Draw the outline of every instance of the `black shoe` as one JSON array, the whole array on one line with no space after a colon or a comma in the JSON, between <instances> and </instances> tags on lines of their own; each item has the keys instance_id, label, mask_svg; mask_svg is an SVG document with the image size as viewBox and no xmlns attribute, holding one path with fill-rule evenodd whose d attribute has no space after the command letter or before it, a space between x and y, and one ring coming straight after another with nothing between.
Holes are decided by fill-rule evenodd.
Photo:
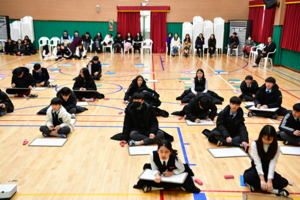
<instances>
[{"instance_id":1,"label":"black shoe","mask_svg":"<svg viewBox=\"0 0 300 200\"><path fill-rule=\"evenodd\" d=\"M176 111L170 114L178 116L183 116L181 112L182 111Z\"/></svg>"},{"instance_id":2,"label":"black shoe","mask_svg":"<svg viewBox=\"0 0 300 200\"><path fill-rule=\"evenodd\" d=\"M187 53L185 56L186 57L188 57Z\"/></svg>"},{"instance_id":3,"label":"black shoe","mask_svg":"<svg viewBox=\"0 0 300 200\"><path fill-rule=\"evenodd\" d=\"M45 133L43 133L41 134L45 137L49 137L50 136Z\"/></svg>"},{"instance_id":4,"label":"black shoe","mask_svg":"<svg viewBox=\"0 0 300 200\"><path fill-rule=\"evenodd\" d=\"M150 186L144 185L143 188L144 193L150 192L152 189L152 187Z\"/></svg>"},{"instance_id":5,"label":"black shoe","mask_svg":"<svg viewBox=\"0 0 300 200\"><path fill-rule=\"evenodd\" d=\"M248 112L248 117L252 117L253 115L253 113L252 112Z\"/></svg>"},{"instance_id":6,"label":"black shoe","mask_svg":"<svg viewBox=\"0 0 300 200\"><path fill-rule=\"evenodd\" d=\"M182 100L182 97L180 96L175 98L177 99L175 100Z\"/></svg>"},{"instance_id":7,"label":"black shoe","mask_svg":"<svg viewBox=\"0 0 300 200\"><path fill-rule=\"evenodd\" d=\"M272 118L277 119L278 118L278 114L277 113L273 115Z\"/></svg>"},{"instance_id":8,"label":"black shoe","mask_svg":"<svg viewBox=\"0 0 300 200\"><path fill-rule=\"evenodd\" d=\"M285 196L285 197L289 196L289 192L285 189L279 189L278 194L275 195L278 196Z\"/></svg>"},{"instance_id":9,"label":"black shoe","mask_svg":"<svg viewBox=\"0 0 300 200\"><path fill-rule=\"evenodd\" d=\"M283 144L286 145L288 145L289 144L287 140L284 140Z\"/></svg>"},{"instance_id":10,"label":"black shoe","mask_svg":"<svg viewBox=\"0 0 300 200\"><path fill-rule=\"evenodd\" d=\"M259 65L257 64L255 65L252 66L254 67L259 67Z\"/></svg>"},{"instance_id":11,"label":"black shoe","mask_svg":"<svg viewBox=\"0 0 300 200\"><path fill-rule=\"evenodd\" d=\"M198 58L200 58L200 54L198 54Z\"/></svg>"},{"instance_id":12,"label":"black shoe","mask_svg":"<svg viewBox=\"0 0 300 200\"><path fill-rule=\"evenodd\" d=\"M245 152L248 153L249 149L249 144L245 149L244 147Z\"/></svg>"},{"instance_id":13,"label":"black shoe","mask_svg":"<svg viewBox=\"0 0 300 200\"><path fill-rule=\"evenodd\" d=\"M175 54L172 54L173 57L175 57Z\"/></svg>"},{"instance_id":14,"label":"black shoe","mask_svg":"<svg viewBox=\"0 0 300 200\"><path fill-rule=\"evenodd\" d=\"M170 55L170 53L166 54L169 55Z\"/></svg>"},{"instance_id":15,"label":"black shoe","mask_svg":"<svg viewBox=\"0 0 300 200\"><path fill-rule=\"evenodd\" d=\"M28 98L37 98L38 96L39 95L32 94L28 96L30 97Z\"/></svg>"}]
</instances>

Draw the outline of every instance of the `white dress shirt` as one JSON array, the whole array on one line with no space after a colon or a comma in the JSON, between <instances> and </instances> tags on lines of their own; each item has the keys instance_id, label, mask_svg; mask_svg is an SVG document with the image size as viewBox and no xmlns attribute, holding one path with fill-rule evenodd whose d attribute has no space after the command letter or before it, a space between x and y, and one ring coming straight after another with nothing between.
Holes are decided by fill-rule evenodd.
<instances>
[{"instance_id":1,"label":"white dress shirt","mask_svg":"<svg viewBox=\"0 0 300 200\"><path fill-rule=\"evenodd\" d=\"M258 154L256 142L254 142L256 141L252 142L251 151L252 156L254 160L255 165L258 175L264 175L264 173L262 167L261 159ZM272 158L269 165L268 178L269 179L273 179L274 177L275 168L280 154L280 146L278 143L278 148L276 153L273 159ZM270 145L267 145L263 144L263 148L265 152L267 152ZM267 181L266 179L265 181Z\"/></svg>"},{"instance_id":2,"label":"white dress shirt","mask_svg":"<svg viewBox=\"0 0 300 200\"><path fill-rule=\"evenodd\" d=\"M193 79L191 85L191 91L194 93L198 92L196 91L195 90L195 79ZM208 89L208 82L206 78L205 83L205 89L201 92L203 93L207 93ZM198 77L197 79L199 80Z\"/></svg>"},{"instance_id":3,"label":"white dress shirt","mask_svg":"<svg viewBox=\"0 0 300 200\"><path fill-rule=\"evenodd\" d=\"M183 173L185 170L185 168L182 162L178 156L175 157L177 157L177 161L175 158L175 165L177 169L174 169L173 171L175 175L177 175ZM154 155L153 157L153 152L151 152L150 157L149 156L150 160L151 168L154 175L159 174L161 174L158 168L153 159ZM166 162L165 163L167 164L169 159L168 159L164 161ZM164 160L163 162L160 158L159 158L162 164L163 164Z\"/></svg>"}]
</instances>

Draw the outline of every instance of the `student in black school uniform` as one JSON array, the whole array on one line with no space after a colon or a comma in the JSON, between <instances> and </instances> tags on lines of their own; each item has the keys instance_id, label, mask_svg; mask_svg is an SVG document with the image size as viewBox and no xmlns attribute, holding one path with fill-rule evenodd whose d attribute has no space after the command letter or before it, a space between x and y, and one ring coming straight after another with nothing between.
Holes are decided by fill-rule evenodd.
<instances>
[{"instance_id":1,"label":"student in black school uniform","mask_svg":"<svg viewBox=\"0 0 300 200\"><path fill-rule=\"evenodd\" d=\"M200 50L201 52L201 56L203 59L203 53L204 55L203 48L204 43L205 45L205 40L202 33L200 33L195 42L195 47L197 51L198 56L200 59Z\"/></svg>"},{"instance_id":2,"label":"student in black school uniform","mask_svg":"<svg viewBox=\"0 0 300 200\"><path fill-rule=\"evenodd\" d=\"M252 111L248 113L248 117L254 116L267 117L271 117L277 119L278 115L282 115L283 117L286 113L287 115L287 110L285 108L281 107L282 101L282 94L280 90L279 91L279 87L276 83L276 79L272 77L268 77L265 81L265 84L260 87L256 94L254 99L255 107L259 108L262 107L266 109L269 108L274 108L279 107L279 109L275 113L273 112L256 111Z\"/></svg>"},{"instance_id":3,"label":"student in black school uniform","mask_svg":"<svg viewBox=\"0 0 300 200\"><path fill-rule=\"evenodd\" d=\"M277 135L280 135L281 138L285 140L284 141L283 143L286 145L290 144L293 145L300 146L300 103L296 103L293 107L293 110L288 112L284 117L280 124L279 129L280 131L277 132Z\"/></svg>"},{"instance_id":4,"label":"student in black school uniform","mask_svg":"<svg viewBox=\"0 0 300 200\"><path fill-rule=\"evenodd\" d=\"M55 61L57 61L61 59L62 59L62 57L61 44L58 44L53 50L53 57L54 55L56 57Z\"/></svg>"},{"instance_id":5,"label":"student in black school uniform","mask_svg":"<svg viewBox=\"0 0 300 200\"><path fill-rule=\"evenodd\" d=\"M94 38L94 42L92 46L92 52L93 54L96 50L99 54L100 53L102 52L102 45L101 43L103 40L102 36L100 32L98 32L96 36Z\"/></svg>"},{"instance_id":6,"label":"student in black school uniform","mask_svg":"<svg viewBox=\"0 0 300 200\"><path fill-rule=\"evenodd\" d=\"M24 37L24 41L27 40L29 45L33 45L32 42L28 36L27 35Z\"/></svg>"},{"instance_id":7,"label":"student in black school uniform","mask_svg":"<svg viewBox=\"0 0 300 200\"><path fill-rule=\"evenodd\" d=\"M275 170L280 153L280 146L277 141L277 137L276 132L274 127L269 125L265 125L261 131L259 135L258 140L252 142L251 148L251 152L253 159L251 162L251 168L247 169L244 173L244 182L249 186L251 193L255 190L260 190L278 195L284 196L288 196L289 192L285 188L289 183L288 181L275 171Z\"/></svg>"},{"instance_id":8,"label":"student in black school uniform","mask_svg":"<svg viewBox=\"0 0 300 200\"><path fill-rule=\"evenodd\" d=\"M9 89L9 87L6 91L7 94L14 94L15 97L19 96L20 97L26 96L29 95L32 97L37 97L37 95L30 95L32 89L36 84L36 82L33 76L29 73L29 69L25 67L19 67L15 69L14 68L11 84L12 88L23 88L21 89Z\"/></svg>"},{"instance_id":9,"label":"student in black school uniform","mask_svg":"<svg viewBox=\"0 0 300 200\"><path fill-rule=\"evenodd\" d=\"M102 69L101 62L99 60L98 56L94 56L92 60L91 60L87 66L88 69L90 64L91 68L91 74L94 80L100 80L100 79L102 76Z\"/></svg>"},{"instance_id":10,"label":"student in black school uniform","mask_svg":"<svg viewBox=\"0 0 300 200\"><path fill-rule=\"evenodd\" d=\"M23 43L25 47L25 55L32 55L37 53L38 52L34 49L34 45L31 43L29 39L25 39L23 42Z\"/></svg>"},{"instance_id":11,"label":"student in black school uniform","mask_svg":"<svg viewBox=\"0 0 300 200\"><path fill-rule=\"evenodd\" d=\"M87 57L86 54L87 50L84 48L82 44L80 44L77 48L76 46L76 51L74 56L76 60L77 59L83 59Z\"/></svg>"},{"instance_id":12,"label":"student in black school uniform","mask_svg":"<svg viewBox=\"0 0 300 200\"><path fill-rule=\"evenodd\" d=\"M2 92L0 88L0 116L3 116L7 114L8 113L12 113L14 110L14 106L10 99L9 98L6 93Z\"/></svg>"},{"instance_id":13,"label":"student in black school uniform","mask_svg":"<svg viewBox=\"0 0 300 200\"><path fill-rule=\"evenodd\" d=\"M66 109L68 113L70 113L72 118L75 118L76 108L77 100L76 96L72 90L71 92L71 89L67 87L63 87L62 89L57 92L56 96L61 99L62 103L62 106Z\"/></svg>"},{"instance_id":14,"label":"student in black school uniform","mask_svg":"<svg viewBox=\"0 0 300 200\"><path fill-rule=\"evenodd\" d=\"M78 90L82 91L84 92L75 91L74 92L76 96L79 101L93 101L96 99L100 99L104 98L104 95L97 92L97 88L92 76L90 74L88 69L86 68L82 68L78 77L75 78L75 82L73 86L73 90ZM85 92L83 91L90 90L95 91L93 92Z\"/></svg>"},{"instance_id":15,"label":"student in black school uniform","mask_svg":"<svg viewBox=\"0 0 300 200\"><path fill-rule=\"evenodd\" d=\"M259 65L261 58L267 57L268 53L273 52L274 52L276 48L276 44L274 42L273 44L272 37L268 37L268 44L264 49L263 51L259 50L258 49L258 54L257 58L255 62L256 64L252 67L259 67ZM272 58L273 54L269 54L269 58Z\"/></svg>"},{"instance_id":16,"label":"student in black school uniform","mask_svg":"<svg viewBox=\"0 0 300 200\"><path fill-rule=\"evenodd\" d=\"M190 101L188 105L185 105L182 111L177 111L172 113L172 115L186 116L190 121L198 123L201 123L200 119L205 119L208 121L213 121L217 113L217 107L212 102L211 98L207 94L203 93L198 95Z\"/></svg>"},{"instance_id":17,"label":"student in black school uniform","mask_svg":"<svg viewBox=\"0 0 300 200\"><path fill-rule=\"evenodd\" d=\"M120 52L121 52L121 48L123 48L124 50L123 38L121 34L122 33L117 33L117 35L115 37L113 47L115 52L117 52L118 48L120 48Z\"/></svg>"},{"instance_id":18,"label":"student in black school uniform","mask_svg":"<svg viewBox=\"0 0 300 200\"><path fill-rule=\"evenodd\" d=\"M52 87L56 87L56 85L48 85L50 84L49 80L50 78L48 72L46 68L42 68L40 64L34 64L34 66L32 72L33 76L36 81L36 86L39 87L48 87L46 86Z\"/></svg>"},{"instance_id":19,"label":"student in black school uniform","mask_svg":"<svg viewBox=\"0 0 300 200\"><path fill-rule=\"evenodd\" d=\"M51 101L51 106L48 108L46 116L46 121L45 125L40 127L40 131L41 131L43 136L46 137L51 137L49 136L55 137L59 137L66 138L68 134L72 132L74 128L72 124L71 123L71 116L62 105L62 102L60 98L53 98Z\"/></svg>"},{"instance_id":20,"label":"student in black school uniform","mask_svg":"<svg viewBox=\"0 0 300 200\"><path fill-rule=\"evenodd\" d=\"M66 47L62 45L61 46L61 50L62 58L68 59L72 59L73 58L73 54L72 51L68 48L70 47Z\"/></svg>"},{"instance_id":21,"label":"student in black school uniform","mask_svg":"<svg viewBox=\"0 0 300 200\"><path fill-rule=\"evenodd\" d=\"M89 47L91 43L91 39L92 39L89 33L90 32L86 32L86 34L84 35L82 35L83 46L86 50L87 52L89 49Z\"/></svg>"},{"instance_id":22,"label":"student in black school uniform","mask_svg":"<svg viewBox=\"0 0 300 200\"><path fill-rule=\"evenodd\" d=\"M125 145L128 141L129 146L146 145L154 143L158 141L164 137L164 132L158 129L158 121L155 114L153 109L148 103L144 102L144 94L140 92L137 92L132 96L133 102L127 105L125 112L125 117L123 127L122 137L122 141Z\"/></svg>"},{"instance_id":23,"label":"student in black school uniform","mask_svg":"<svg viewBox=\"0 0 300 200\"><path fill-rule=\"evenodd\" d=\"M150 169L155 177L154 181L149 181L140 179L136 185L133 187L137 189L143 189L144 193L156 190L160 190L176 188L178 187L185 191L193 193L200 193L200 189L196 187L191 176L194 176L194 174L187 164L183 164L178 155L177 156L177 151L172 148L172 143L166 140L163 140L159 143L157 151L153 151L150 155L150 162L144 165L143 169ZM161 176L170 177L174 175L178 175L185 172L189 173L187 177L183 184L181 184L162 182Z\"/></svg>"},{"instance_id":24,"label":"student in black school uniform","mask_svg":"<svg viewBox=\"0 0 300 200\"><path fill-rule=\"evenodd\" d=\"M242 100L238 97L233 96L230 100L230 104L227 106L220 112L216 123L217 127L210 132L208 133L204 129L203 134L207 136L210 141L212 137L213 138L214 138L218 141L217 144L219 146L225 145L230 146L234 146L244 148L247 153L248 149L248 142L249 142L247 129L244 123L245 120L243 116L244 114L242 108L240 108L241 101Z\"/></svg>"},{"instance_id":25,"label":"student in black school uniform","mask_svg":"<svg viewBox=\"0 0 300 200\"><path fill-rule=\"evenodd\" d=\"M4 54L8 54L13 55L14 54L14 50L15 46L13 43L14 42L10 39L7 39L9 40L5 43Z\"/></svg>"},{"instance_id":26,"label":"student in black school uniform","mask_svg":"<svg viewBox=\"0 0 300 200\"><path fill-rule=\"evenodd\" d=\"M241 93L240 97L242 100L243 101L254 101L255 95L259 88L258 84L253 78L251 75L247 75L245 79L241 84L240 89L241 87L242 95Z\"/></svg>"},{"instance_id":27,"label":"student in black school uniform","mask_svg":"<svg viewBox=\"0 0 300 200\"><path fill-rule=\"evenodd\" d=\"M143 88L148 88L147 84L146 86L146 82L143 77L144 76L139 75L134 79L133 78L132 82L128 88L126 92L124 97L124 101L129 101L130 97L136 92L137 92L138 89Z\"/></svg>"},{"instance_id":28,"label":"student in black school uniform","mask_svg":"<svg viewBox=\"0 0 300 200\"><path fill-rule=\"evenodd\" d=\"M15 44L14 53L15 55L20 56L24 54L25 52L25 45L21 43L23 42L19 39L16 45Z\"/></svg>"},{"instance_id":29,"label":"student in black school uniform","mask_svg":"<svg viewBox=\"0 0 300 200\"><path fill-rule=\"evenodd\" d=\"M134 43L135 42L133 47L134 47L135 52L139 51L140 54L141 43L143 42L143 38L140 33L141 32L138 32L134 39Z\"/></svg>"}]
</instances>

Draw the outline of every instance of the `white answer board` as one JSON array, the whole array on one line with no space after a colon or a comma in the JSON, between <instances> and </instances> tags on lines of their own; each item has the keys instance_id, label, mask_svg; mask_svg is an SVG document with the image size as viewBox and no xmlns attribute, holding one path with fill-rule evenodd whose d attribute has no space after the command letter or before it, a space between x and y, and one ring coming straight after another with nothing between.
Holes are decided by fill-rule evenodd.
<instances>
[{"instance_id":1,"label":"white answer board","mask_svg":"<svg viewBox=\"0 0 300 200\"><path fill-rule=\"evenodd\" d=\"M49 80L50 83L56 81L54 80Z\"/></svg>"},{"instance_id":2,"label":"white answer board","mask_svg":"<svg viewBox=\"0 0 300 200\"><path fill-rule=\"evenodd\" d=\"M247 155L241 148L235 147L237 148L211 148L207 150L213 155L213 157L217 158L234 157L240 157L247 156Z\"/></svg>"},{"instance_id":3,"label":"white answer board","mask_svg":"<svg viewBox=\"0 0 300 200\"><path fill-rule=\"evenodd\" d=\"M150 155L150 153L157 150L158 146L156 145L152 146L136 146L128 147L129 155Z\"/></svg>"},{"instance_id":4,"label":"white answer board","mask_svg":"<svg viewBox=\"0 0 300 200\"><path fill-rule=\"evenodd\" d=\"M179 184L183 184L186 179L188 175L188 173L186 172L183 173L178 175L173 175L169 177L165 177L161 176L162 182L165 182ZM144 180L154 181L155 177L151 169L145 169L143 173L138 177L139 179Z\"/></svg>"},{"instance_id":5,"label":"white answer board","mask_svg":"<svg viewBox=\"0 0 300 200\"><path fill-rule=\"evenodd\" d=\"M243 103L247 106L254 106L256 104L253 102L245 102Z\"/></svg>"},{"instance_id":6,"label":"white answer board","mask_svg":"<svg viewBox=\"0 0 300 200\"><path fill-rule=\"evenodd\" d=\"M76 119L71 119L71 123L73 126L76 122Z\"/></svg>"},{"instance_id":7,"label":"white answer board","mask_svg":"<svg viewBox=\"0 0 300 200\"><path fill-rule=\"evenodd\" d=\"M42 91L46 89L46 87L35 87L31 90L36 91Z\"/></svg>"},{"instance_id":8,"label":"white answer board","mask_svg":"<svg viewBox=\"0 0 300 200\"><path fill-rule=\"evenodd\" d=\"M77 102L77 104L75 105L80 106L86 106L90 104L87 102Z\"/></svg>"},{"instance_id":9,"label":"white answer board","mask_svg":"<svg viewBox=\"0 0 300 200\"><path fill-rule=\"evenodd\" d=\"M284 146L280 146L281 153L287 155L300 155L300 147L292 147Z\"/></svg>"},{"instance_id":10,"label":"white answer board","mask_svg":"<svg viewBox=\"0 0 300 200\"><path fill-rule=\"evenodd\" d=\"M192 84L192 82L190 82L184 81L185 84Z\"/></svg>"},{"instance_id":11,"label":"white answer board","mask_svg":"<svg viewBox=\"0 0 300 200\"><path fill-rule=\"evenodd\" d=\"M241 94L241 91L237 90L232 90L233 92L237 94Z\"/></svg>"},{"instance_id":12,"label":"white answer board","mask_svg":"<svg viewBox=\"0 0 300 200\"><path fill-rule=\"evenodd\" d=\"M196 71L186 71L188 72L184 72L187 74L196 74Z\"/></svg>"},{"instance_id":13,"label":"white answer board","mask_svg":"<svg viewBox=\"0 0 300 200\"><path fill-rule=\"evenodd\" d=\"M36 138L34 141L29 144L29 146L37 146L54 147L62 147L65 143L67 140L67 138Z\"/></svg>"},{"instance_id":14,"label":"white answer board","mask_svg":"<svg viewBox=\"0 0 300 200\"><path fill-rule=\"evenodd\" d=\"M57 70L53 70L55 71L51 70L50 72L50 70L47 72L52 73L59 73L59 71Z\"/></svg>"},{"instance_id":15,"label":"white answer board","mask_svg":"<svg viewBox=\"0 0 300 200\"><path fill-rule=\"evenodd\" d=\"M271 112L275 112L280 108L271 108L265 109L261 106L259 109L254 106L253 106L249 108L249 110L254 111L260 111Z\"/></svg>"},{"instance_id":16,"label":"white answer board","mask_svg":"<svg viewBox=\"0 0 300 200\"><path fill-rule=\"evenodd\" d=\"M191 121L187 119L185 120L187 125L191 126L195 126L210 125L215 125L213 121L201 120L200 119L200 123L191 122Z\"/></svg>"},{"instance_id":17,"label":"white answer board","mask_svg":"<svg viewBox=\"0 0 300 200\"><path fill-rule=\"evenodd\" d=\"M148 83L159 82L158 80L147 80L146 82Z\"/></svg>"}]
</instances>

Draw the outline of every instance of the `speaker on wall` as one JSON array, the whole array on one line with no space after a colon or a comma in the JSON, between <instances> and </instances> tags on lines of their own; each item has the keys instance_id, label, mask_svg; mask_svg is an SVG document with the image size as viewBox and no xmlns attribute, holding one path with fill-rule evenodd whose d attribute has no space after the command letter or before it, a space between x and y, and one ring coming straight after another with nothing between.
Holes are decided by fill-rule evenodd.
<instances>
[{"instance_id":1,"label":"speaker on wall","mask_svg":"<svg viewBox=\"0 0 300 200\"><path fill-rule=\"evenodd\" d=\"M277 1L275 0L264 0L264 2L266 6L267 9L274 7L276 4L277 6Z\"/></svg>"}]
</instances>

